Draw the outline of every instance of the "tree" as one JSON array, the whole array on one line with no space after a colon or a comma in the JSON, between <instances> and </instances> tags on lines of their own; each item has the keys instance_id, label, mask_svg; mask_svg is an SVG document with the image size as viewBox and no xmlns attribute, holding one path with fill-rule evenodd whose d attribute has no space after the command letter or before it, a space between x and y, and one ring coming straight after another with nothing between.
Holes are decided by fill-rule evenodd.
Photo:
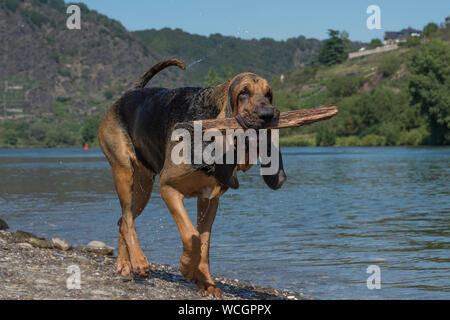
<instances>
[{"instance_id":1,"label":"tree","mask_svg":"<svg viewBox=\"0 0 450 320\"><path fill-rule=\"evenodd\" d=\"M395 74L400 67L401 63L401 59L398 55L392 54L387 56L379 66L377 73L382 75L382 76L386 78L391 76Z\"/></svg>"},{"instance_id":2,"label":"tree","mask_svg":"<svg viewBox=\"0 0 450 320\"><path fill-rule=\"evenodd\" d=\"M377 38L373 38L375 39L372 39L368 46L372 49L378 47L383 46L383 44L381 40Z\"/></svg>"},{"instance_id":3,"label":"tree","mask_svg":"<svg viewBox=\"0 0 450 320\"><path fill-rule=\"evenodd\" d=\"M44 122L42 121L37 121L30 126L29 131L29 137L36 140L36 141L41 142L45 140L46 136L46 134L50 128L50 126Z\"/></svg>"},{"instance_id":4,"label":"tree","mask_svg":"<svg viewBox=\"0 0 450 320\"><path fill-rule=\"evenodd\" d=\"M409 85L409 90L413 105L419 106L422 112L427 115L429 127L431 132L431 144L450 144L450 45L439 40L431 40L424 44L411 55L409 67L411 74Z\"/></svg>"},{"instance_id":5,"label":"tree","mask_svg":"<svg viewBox=\"0 0 450 320\"><path fill-rule=\"evenodd\" d=\"M222 68L223 80L226 81L231 80L233 77L233 68L229 66L226 66Z\"/></svg>"},{"instance_id":6,"label":"tree","mask_svg":"<svg viewBox=\"0 0 450 320\"><path fill-rule=\"evenodd\" d=\"M87 116L84 121L84 123L81 134L82 135L82 139L84 143L92 143L96 140L97 136L98 128L101 120L99 116L97 115L93 115L91 116Z\"/></svg>"},{"instance_id":7,"label":"tree","mask_svg":"<svg viewBox=\"0 0 450 320\"><path fill-rule=\"evenodd\" d=\"M343 30L344 31L341 31L339 35L340 39L342 39L344 45L347 52L345 59L346 59L348 55L349 49L352 44L351 40L349 38L350 35L349 34L347 31Z\"/></svg>"},{"instance_id":8,"label":"tree","mask_svg":"<svg viewBox=\"0 0 450 320\"><path fill-rule=\"evenodd\" d=\"M318 131L316 137L316 145L319 146L333 146L336 142L336 136L334 131L329 129L328 126L322 126Z\"/></svg>"},{"instance_id":9,"label":"tree","mask_svg":"<svg viewBox=\"0 0 450 320\"><path fill-rule=\"evenodd\" d=\"M425 37L429 37L431 34L436 32L439 28L439 27L436 23L430 22L424 27L423 32L423 33Z\"/></svg>"},{"instance_id":10,"label":"tree","mask_svg":"<svg viewBox=\"0 0 450 320\"><path fill-rule=\"evenodd\" d=\"M223 79L220 77L219 76L213 68L210 68L208 73L205 78L204 82L204 86L207 87L215 86L223 82Z\"/></svg>"},{"instance_id":11,"label":"tree","mask_svg":"<svg viewBox=\"0 0 450 320\"><path fill-rule=\"evenodd\" d=\"M349 33L347 31L343 30L340 34L340 38L344 40L348 40L349 38Z\"/></svg>"},{"instance_id":12,"label":"tree","mask_svg":"<svg viewBox=\"0 0 450 320\"><path fill-rule=\"evenodd\" d=\"M411 48L419 46L421 43L421 38L417 36L409 36L404 43L402 43L400 44L409 48Z\"/></svg>"},{"instance_id":13,"label":"tree","mask_svg":"<svg viewBox=\"0 0 450 320\"><path fill-rule=\"evenodd\" d=\"M362 84L364 79L360 76L354 76L350 75L348 76L340 77L336 77L331 80L327 85L328 92L329 96L334 98L337 97L343 97L350 96L356 93Z\"/></svg>"},{"instance_id":14,"label":"tree","mask_svg":"<svg viewBox=\"0 0 450 320\"><path fill-rule=\"evenodd\" d=\"M3 140L6 145L14 146L17 144L18 140L17 133L13 130L8 130L4 133L3 138Z\"/></svg>"},{"instance_id":15,"label":"tree","mask_svg":"<svg viewBox=\"0 0 450 320\"><path fill-rule=\"evenodd\" d=\"M324 41L322 46L319 52L318 58L320 63L328 66L344 62L347 58L348 54L348 39L344 37L349 35L348 33L342 34L336 30L329 29L328 32L330 38Z\"/></svg>"}]
</instances>

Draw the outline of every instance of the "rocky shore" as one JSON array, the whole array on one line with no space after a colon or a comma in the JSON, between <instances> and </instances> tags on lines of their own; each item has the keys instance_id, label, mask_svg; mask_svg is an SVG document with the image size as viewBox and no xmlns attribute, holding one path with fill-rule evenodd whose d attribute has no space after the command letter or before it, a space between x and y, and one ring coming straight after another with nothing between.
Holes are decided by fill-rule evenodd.
<instances>
[{"instance_id":1,"label":"rocky shore","mask_svg":"<svg viewBox=\"0 0 450 320\"><path fill-rule=\"evenodd\" d=\"M147 278L125 278L118 276L115 272L115 263L116 259L113 255L113 250L100 242L92 242L88 245L74 248L68 243L61 239L45 239L23 231L9 232L0 229L0 299L142 299L175 299L179 300L206 299L215 299L211 297L202 297L197 294L196 286L183 278L177 270L167 265L152 264L152 274ZM227 279L220 277L214 277L215 282L224 293L221 299L303 299L303 294L294 292L278 291L272 288L263 288L239 281ZM0 219L0 227L7 228L6 223Z\"/></svg>"}]
</instances>

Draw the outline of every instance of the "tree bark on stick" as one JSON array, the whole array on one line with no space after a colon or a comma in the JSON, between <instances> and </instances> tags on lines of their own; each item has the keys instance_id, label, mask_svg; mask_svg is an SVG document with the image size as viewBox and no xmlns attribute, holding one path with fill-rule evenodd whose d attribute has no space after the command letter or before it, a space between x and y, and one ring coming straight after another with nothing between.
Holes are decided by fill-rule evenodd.
<instances>
[{"instance_id":1,"label":"tree bark on stick","mask_svg":"<svg viewBox=\"0 0 450 320\"><path fill-rule=\"evenodd\" d=\"M311 109L306 109L284 112L280 113L280 117L277 124L270 125L265 129L275 129L297 127L307 125L312 123L329 119L338 113L338 110L336 106L330 106L326 107L322 107ZM242 127L235 118L223 118L221 119L213 119L201 120L203 131L210 129L217 129L223 131L227 129L242 129Z\"/></svg>"}]
</instances>

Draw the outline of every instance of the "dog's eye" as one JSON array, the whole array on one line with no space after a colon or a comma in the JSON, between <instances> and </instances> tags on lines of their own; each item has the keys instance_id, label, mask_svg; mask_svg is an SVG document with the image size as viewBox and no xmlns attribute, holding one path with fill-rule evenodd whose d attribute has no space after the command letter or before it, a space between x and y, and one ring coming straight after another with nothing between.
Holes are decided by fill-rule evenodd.
<instances>
[{"instance_id":1,"label":"dog's eye","mask_svg":"<svg viewBox=\"0 0 450 320\"><path fill-rule=\"evenodd\" d=\"M250 97L250 93L248 89L246 88L244 88L239 94L239 99L248 99Z\"/></svg>"},{"instance_id":2,"label":"dog's eye","mask_svg":"<svg viewBox=\"0 0 450 320\"><path fill-rule=\"evenodd\" d=\"M270 101L272 101L272 93L270 92L268 92L265 97Z\"/></svg>"}]
</instances>

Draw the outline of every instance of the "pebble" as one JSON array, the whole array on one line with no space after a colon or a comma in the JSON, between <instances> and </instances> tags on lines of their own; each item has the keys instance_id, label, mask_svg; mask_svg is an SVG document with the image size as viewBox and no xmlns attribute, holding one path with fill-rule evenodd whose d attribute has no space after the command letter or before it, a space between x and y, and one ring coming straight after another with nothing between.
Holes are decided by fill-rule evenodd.
<instances>
[{"instance_id":1,"label":"pebble","mask_svg":"<svg viewBox=\"0 0 450 320\"><path fill-rule=\"evenodd\" d=\"M36 279L35 282L39 284L52 284L52 282L48 280L44 279Z\"/></svg>"},{"instance_id":2,"label":"pebble","mask_svg":"<svg viewBox=\"0 0 450 320\"><path fill-rule=\"evenodd\" d=\"M114 250L114 248L107 246L104 242L98 241L91 241L85 249L88 251L105 255L112 255Z\"/></svg>"},{"instance_id":3,"label":"pebble","mask_svg":"<svg viewBox=\"0 0 450 320\"><path fill-rule=\"evenodd\" d=\"M45 239L35 238L29 238L27 241L27 242L36 247L45 249L49 249L53 248L53 244L49 241Z\"/></svg>"},{"instance_id":4,"label":"pebble","mask_svg":"<svg viewBox=\"0 0 450 320\"><path fill-rule=\"evenodd\" d=\"M12 237L10 232L2 231L0 229L0 238L2 238L4 240L10 240L11 238Z\"/></svg>"},{"instance_id":5,"label":"pebble","mask_svg":"<svg viewBox=\"0 0 450 320\"><path fill-rule=\"evenodd\" d=\"M47 249L53 248L53 244L49 241L44 238L38 237L35 235L31 233L18 230L17 232L11 233L11 237L13 242L20 243L26 242L34 246L34 247L43 248L49 248Z\"/></svg>"},{"instance_id":6,"label":"pebble","mask_svg":"<svg viewBox=\"0 0 450 320\"><path fill-rule=\"evenodd\" d=\"M177 268L165 265L152 264L153 274L147 279L139 281L130 276L127 282L116 273L116 259L108 256L93 255L92 252L112 254L113 248L109 248L105 245L100 248L85 246L70 251L56 250L56 237L50 241L26 232L12 232L0 231L0 252L6 252L0 259L0 282L2 286L0 293L0 300L9 299L125 299L169 299L186 300L213 299L209 297L199 297L195 284L184 280ZM221 298L226 300L255 299L261 300L282 299L296 299L299 293L289 292L289 294L277 295L274 289L255 286L247 284L236 279L228 279L215 275L216 283L224 292ZM66 286L66 280L70 275L69 268L75 265L79 267L81 278L81 290L70 290ZM52 250L42 250L31 246L30 240L35 241L40 240L51 244ZM23 279L33 279L32 284Z\"/></svg>"},{"instance_id":7,"label":"pebble","mask_svg":"<svg viewBox=\"0 0 450 320\"><path fill-rule=\"evenodd\" d=\"M71 244L66 241L62 239L56 238L52 238L52 242L55 247L61 250L66 251L71 250L72 248Z\"/></svg>"},{"instance_id":8,"label":"pebble","mask_svg":"<svg viewBox=\"0 0 450 320\"><path fill-rule=\"evenodd\" d=\"M82 264L86 264L90 262L90 259L84 256L78 256L80 257L76 257L78 258L76 259L78 263ZM82 265L79 267L83 267Z\"/></svg>"},{"instance_id":9,"label":"pebble","mask_svg":"<svg viewBox=\"0 0 450 320\"><path fill-rule=\"evenodd\" d=\"M103 248L107 247L106 244L100 241L92 241L91 242L90 241L88 245L89 247L98 248Z\"/></svg>"},{"instance_id":10,"label":"pebble","mask_svg":"<svg viewBox=\"0 0 450 320\"><path fill-rule=\"evenodd\" d=\"M106 296L110 295L110 293L102 290L94 290L93 289L92 294L97 295L102 295Z\"/></svg>"},{"instance_id":11,"label":"pebble","mask_svg":"<svg viewBox=\"0 0 450 320\"><path fill-rule=\"evenodd\" d=\"M33 248L33 246L31 244L27 243L18 243L17 245L22 248Z\"/></svg>"},{"instance_id":12,"label":"pebble","mask_svg":"<svg viewBox=\"0 0 450 320\"><path fill-rule=\"evenodd\" d=\"M113 248L106 247L100 248L96 247L84 246L79 246L78 245L77 250L82 251L86 251L98 254L105 255L112 255L114 250Z\"/></svg>"}]
</instances>

